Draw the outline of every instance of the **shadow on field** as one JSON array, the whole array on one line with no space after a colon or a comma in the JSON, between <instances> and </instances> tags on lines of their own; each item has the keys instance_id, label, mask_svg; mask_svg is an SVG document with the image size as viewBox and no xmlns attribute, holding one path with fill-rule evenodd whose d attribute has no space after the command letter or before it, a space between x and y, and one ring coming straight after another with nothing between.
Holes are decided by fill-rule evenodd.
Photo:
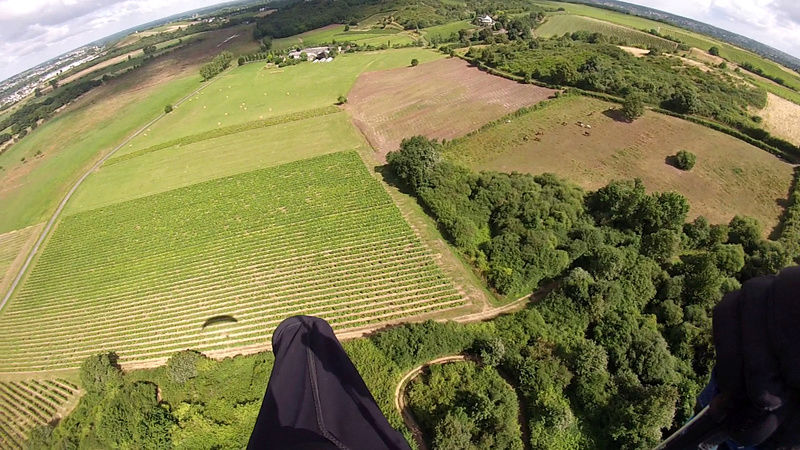
<instances>
[{"instance_id":1,"label":"shadow on field","mask_svg":"<svg viewBox=\"0 0 800 450\"><path fill-rule=\"evenodd\" d=\"M665 158L665 164L672 166L672 167L680 169L678 166L677 157L676 155L670 155Z\"/></svg>"},{"instance_id":2,"label":"shadow on field","mask_svg":"<svg viewBox=\"0 0 800 450\"><path fill-rule=\"evenodd\" d=\"M236 318L230 315L219 315L211 317L204 322L201 328L204 329L209 326L218 324L223 323L237 323L238 321Z\"/></svg>"},{"instance_id":3,"label":"shadow on field","mask_svg":"<svg viewBox=\"0 0 800 450\"><path fill-rule=\"evenodd\" d=\"M602 112L602 114L618 122L627 123L631 122L625 117L620 109L610 108Z\"/></svg>"}]
</instances>

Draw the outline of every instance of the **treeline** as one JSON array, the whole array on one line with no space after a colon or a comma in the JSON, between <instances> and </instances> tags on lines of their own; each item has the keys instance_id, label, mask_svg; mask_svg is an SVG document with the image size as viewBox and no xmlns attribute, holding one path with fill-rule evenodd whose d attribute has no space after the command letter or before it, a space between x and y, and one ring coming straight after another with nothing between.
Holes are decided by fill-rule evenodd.
<instances>
[{"instance_id":1,"label":"treeline","mask_svg":"<svg viewBox=\"0 0 800 450\"><path fill-rule=\"evenodd\" d=\"M442 0L430 0L423 3L413 0L390 0L386 1L374 0L314 0L302 2L286 2L274 4L278 11L258 20L254 32L255 39L260 39L265 36L276 38L286 37L335 23L354 25L365 18L376 14L385 13L382 24L395 23L406 29L416 29L449 23L454 21L472 19L477 14L494 14L501 10L501 18L506 18L509 23L522 23L514 20L514 16L532 12L543 12L542 8L520 0L510 0L503 2L502 7L488 0L469 0L464 3L455 3Z\"/></svg>"},{"instance_id":2,"label":"treeline","mask_svg":"<svg viewBox=\"0 0 800 450\"><path fill-rule=\"evenodd\" d=\"M214 77L229 67L231 62L233 59L233 54L228 51L224 51L213 58L211 62L207 63L200 67L200 74L203 81L206 81Z\"/></svg>"},{"instance_id":3,"label":"treeline","mask_svg":"<svg viewBox=\"0 0 800 450\"><path fill-rule=\"evenodd\" d=\"M536 447L548 448L568 442L592 442L591 447L640 448L653 446L663 431L681 423L691 415L695 398L709 376L714 356L711 340L711 310L723 293L739 287L741 281L760 275L774 273L789 264L796 254L779 242L762 239L762 230L756 220L736 216L728 225L711 225L701 217L687 224L688 200L676 193L647 193L640 181L614 182L591 194L549 175L475 173L441 158L441 144L418 136L404 141L400 150L386 156L392 170L415 194L454 245L498 293L510 299L556 280L555 289L534 307L551 329L550 343L506 361L508 373L525 375L518 383L530 386L529 410ZM514 338L504 346L520 345ZM536 356L524 363L526 355Z\"/></svg>"},{"instance_id":4,"label":"treeline","mask_svg":"<svg viewBox=\"0 0 800 450\"><path fill-rule=\"evenodd\" d=\"M0 130L11 127L11 134L23 133L29 128L36 128L39 120L48 118L52 115L54 111L95 87L100 85L103 81L89 79L85 80L79 80L55 89L57 90L40 101L30 101L0 121Z\"/></svg>"},{"instance_id":5,"label":"treeline","mask_svg":"<svg viewBox=\"0 0 800 450\"><path fill-rule=\"evenodd\" d=\"M472 48L466 56L479 63L525 79L533 79L554 85L567 86L623 97L631 95L639 96L644 102L661 107L677 114L694 115L707 118L733 128L748 136L796 157L800 157L800 149L791 143L770 135L749 112L750 108L761 109L766 106L766 91L743 83L735 78L684 66L681 62L667 57L637 58L615 46L620 43L602 34L581 32L552 39L536 39L488 46L482 49Z\"/></svg>"},{"instance_id":6,"label":"treeline","mask_svg":"<svg viewBox=\"0 0 800 450\"><path fill-rule=\"evenodd\" d=\"M783 78L766 73L760 68L755 66L749 62L742 62L740 65L741 68L765 78L769 79L783 86L785 86L793 90L795 89L791 86L787 85L785 80Z\"/></svg>"}]
</instances>

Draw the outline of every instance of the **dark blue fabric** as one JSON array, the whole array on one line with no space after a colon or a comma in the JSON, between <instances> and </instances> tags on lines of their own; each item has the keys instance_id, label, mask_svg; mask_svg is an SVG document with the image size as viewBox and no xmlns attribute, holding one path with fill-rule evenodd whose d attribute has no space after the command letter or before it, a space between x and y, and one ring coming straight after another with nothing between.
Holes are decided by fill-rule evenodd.
<instances>
[{"instance_id":1,"label":"dark blue fabric","mask_svg":"<svg viewBox=\"0 0 800 450\"><path fill-rule=\"evenodd\" d=\"M248 445L248 449L380 449L405 450L410 448L401 434L392 428L378 407L363 380L336 338L329 324L321 319L308 316L294 316L283 321L274 332L272 342L275 361L261 409Z\"/></svg>"}]
</instances>

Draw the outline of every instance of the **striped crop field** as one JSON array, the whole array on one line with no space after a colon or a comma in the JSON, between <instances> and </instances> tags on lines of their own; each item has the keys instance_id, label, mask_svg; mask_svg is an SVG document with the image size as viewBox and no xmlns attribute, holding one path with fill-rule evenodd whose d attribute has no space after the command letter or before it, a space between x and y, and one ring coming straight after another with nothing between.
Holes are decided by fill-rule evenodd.
<instances>
[{"instance_id":1,"label":"striped crop field","mask_svg":"<svg viewBox=\"0 0 800 450\"><path fill-rule=\"evenodd\" d=\"M323 317L339 331L464 306L465 298L442 272L428 249L422 245L378 181L373 178L355 152L337 153L206 182L64 217L24 284L0 316L0 373L75 368L88 356L103 351L117 351L121 363L160 362L179 350L219 351L267 344L276 324L290 315L307 314Z\"/></svg>"},{"instance_id":2,"label":"striped crop field","mask_svg":"<svg viewBox=\"0 0 800 450\"><path fill-rule=\"evenodd\" d=\"M0 382L0 449L20 449L25 448L25 442L30 431L37 426L46 424L65 413L65 406L77 397L78 388L70 382L62 379L45 379L41 380L32 380Z\"/></svg>"},{"instance_id":3,"label":"striped crop field","mask_svg":"<svg viewBox=\"0 0 800 450\"><path fill-rule=\"evenodd\" d=\"M15 263L25 256L23 254L32 245L31 241L36 239L41 228L41 224L6 233L0 235L0 292L4 292L6 287L10 284L11 280L15 275L14 267Z\"/></svg>"}]
</instances>

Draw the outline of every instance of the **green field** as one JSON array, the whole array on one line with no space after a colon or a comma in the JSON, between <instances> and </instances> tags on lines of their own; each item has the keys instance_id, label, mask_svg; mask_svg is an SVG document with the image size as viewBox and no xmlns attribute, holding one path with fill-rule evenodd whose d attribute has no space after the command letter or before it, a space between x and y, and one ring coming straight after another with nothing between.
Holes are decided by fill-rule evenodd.
<instances>
[{"instance_id":1,"label":"green field","mask_svg":"<svg viewBox=\"0 0 800 450\"><path fill-rule=\"evenodd\" d=\"M104 350L116 350L123 362L158 360L186 348L208 351L267 344L272 329L285 317L305 313L325 318L340 330L462 306L465 302L406 223L380 183L371 176L355 151L333 154L211 181L63 218L21 290L0 315L0 372L74 368L86 357ZM202 327L209 318L230 315L238 322Z\"/></svg>"},{"instance_id":2,"label":"green field","mask_svg":"<svg viewBox=\"0 0 800 450\"><path fill-rule=\"evenodd\" d=\"M466 20L425 28L421 30L424 36L429 40L434 38L445 39L449 38L452 34L458 34L458 31L464 29L474 29L477 27L469 21Z\"/></svg>"},{"instance_id":3,"label":"green field","mask_svg":"<svg viewBox=\"0 0 800 450\"><path fill-rule=\"evenodd\" d=\"M318 64L304 63L283 68L267 68L260 62L237 67L215 79L213 86L201 92L179 107L120 151L121 155L197 132L319 108L333 105L340 95L346 95L359 75L365 71L381 70L405 66L414 58L422 62L443 58L442 54L425 49L409 48L375 52L365 52L341 55L329 63Z\"/></svg>"},{"instance_id":4,"label":"green field","mask_svg":"<svg viewBox=\"0 0 800 450\"><path fill-rule=\"evenodd\" d=\"M663 52L671 51L677 48L677 43L626 27L582 16L561 14L549 16L544 23L535 30L536 36L546 37L559 36L577 31L597 32L622 39L629 45L644 48L656 47Z\"/></svg>"},{"instance_id":5,"label":"green field","mask_svg":"<svg viewBox=\"0 0 800 450\"><path fill-rule=\"evenodd\" d=\"M294 36L273 40L272 47L278 51L296 46L305 47L312 47L322 44L351 42L366 46L370 45L377 46L385 44L391 46L408 44L415 41L410 33L391 28L383 29L357 30L344 31L344 25L332 25Z\"/></svg>"},{"instance_id":6,"label":"green field","mask_svg":"<svg viewBox=\"0 0 800 450\"><path fill-rule=\"evenodd\" d=\"M366 148L366 144L345 113L340 111L333 114L257 129L206 140L187 145L177 145L139 155L129 159L121 158L114 164L107 164L87 179L70 202L67 209L68 213L83 211L188 185L223 176L227 176L333 152Z\"/></svg>"},{"instance_id":7,"label":"green field","mask_svg":"<svg viewBox=\"0 0 800 450\"><path fill-rule=\"evenodd\" d=\"M30 430L37 426L46 424L52 421L58 414L62 414L66 405L73 401L79 389L72 383L63 379L30 379L21 381L0 382L0 448L11 450L28 448L25 444Z\"/></svg>"},{"instance_id":8,"label":"green field","mask_svg":"<svg viewBox=\"0 0 800 450\"><path fill-rule=\"evenodd\" d=\"M788 72L775 63L748 51L700 34L674 26L640 17L579 4L538 0L538 4L555 8L563 8L569 13L607 21L644 31L655 29L662 34L673 36L687 45L705 50L716 45L720 50L720 56L730 61L740 64L747 62L762 69L768 75L783 78L789 86L800 91L800 75Z\"/></svg>"},{"instance_id":9,"label":"green field","mask_svg":"<svg viewBox=\"0 0 800 450\"><path fill-rule=\"evenodd\" d=\"M0 233L21 228L44 221L50 214L65 192L67 186L79 177L87 165L101 153L109 151L121 140L143 124L155 117L163 110L163 105L175 101L198 86L199 76L190 76L161 85L150 91L146 98L125 95L125 91L131 92L132 83L120 83L114 90L106 90L105 94L114 97L102 102L85 103L71 111L56 116L0 156L0 164L4 169L0 174L0 183L9 187L0 194ZM37 157L38 150L44 153Z\"/></svg>"}]
</instances>

